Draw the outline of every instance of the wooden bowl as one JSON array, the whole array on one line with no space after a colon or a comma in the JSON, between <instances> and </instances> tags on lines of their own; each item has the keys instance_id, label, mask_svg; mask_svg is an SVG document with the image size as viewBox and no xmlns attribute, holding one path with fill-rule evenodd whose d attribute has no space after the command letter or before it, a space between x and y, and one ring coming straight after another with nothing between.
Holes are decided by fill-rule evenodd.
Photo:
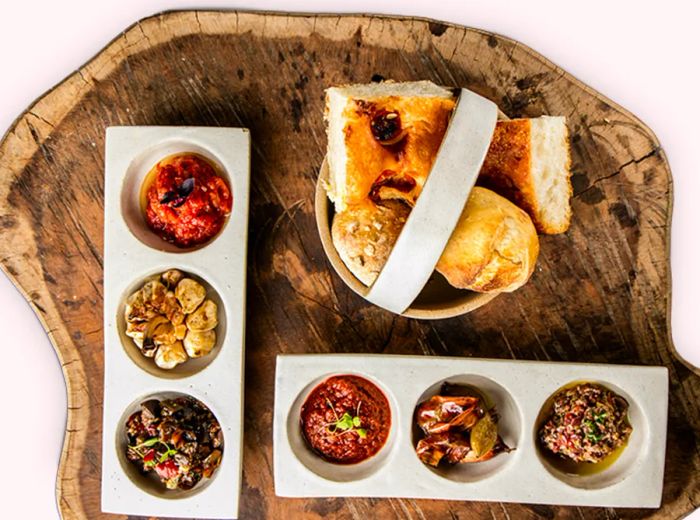
<instances>
[{"instance_id":1,"label":"wooden bowl","mask_svg":"<svg viewBox=\"0 0 700 520\"><path fill-rule=\"evenodd\" d=\"M418 319L444 319L466 314L484 305L497 296L497 294L488 294L453 288L442 275L435 271L420 294L402 316ZM329 175L328 160L324 159L317 179L315 195L315 213L317 225L323 248L335 271L346 284L356 293L364 298L369 289L354 276L341 259L332 241L331 234L332 221L335 214L334 206L328 198L325 187Z\"/></svg>"}]
</instances>

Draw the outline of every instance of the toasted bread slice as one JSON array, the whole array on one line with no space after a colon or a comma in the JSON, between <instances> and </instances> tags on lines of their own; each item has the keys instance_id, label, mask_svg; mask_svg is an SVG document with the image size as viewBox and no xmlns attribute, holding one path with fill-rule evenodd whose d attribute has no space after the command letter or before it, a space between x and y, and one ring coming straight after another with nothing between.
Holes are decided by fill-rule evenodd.
<instances>
[{"instance_id":1,"label":"toasted bread slice","mask_svg":"<svg viewBox=\"0 0 700 520\"><path fill-rule=\"evenodd\" d=\"M570 180L570 161L568 135L565 118L544 116L534 119L518 119L498 122L490 147L479 176L478 183L489 188L512 201L529 213L538 231L549 234L561 233L569 228L571 216L570 198L572 191Z\"/></svg>"},{"instance_id":2,"label":"toasted bread slice","mask_svg":"<svg viewBox=\"0 0 700 520\"><path fill-rule=\"evenodd\" d=\"M329 88L326 92L326 116L328 135L328 159L330 174L327 192L339 213L349 205L361 203L371 196L380 199L399 199L413 205L429 173L445 132L455 101L452 91L427 81L397 83L387 82ZM386 135L387 141L381 142L381 130L386 130L391 122L399 134L397 142L393 142L390 133ZM393 119L385 119L393 114L398 115ZM381 185L374 184L381 176Z\"/></svg>"}]
</instances>

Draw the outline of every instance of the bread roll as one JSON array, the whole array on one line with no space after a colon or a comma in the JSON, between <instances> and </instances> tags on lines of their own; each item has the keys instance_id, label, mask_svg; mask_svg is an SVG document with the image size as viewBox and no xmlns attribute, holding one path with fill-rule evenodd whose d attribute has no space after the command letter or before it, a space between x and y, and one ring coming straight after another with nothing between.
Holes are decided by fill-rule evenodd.
<instances>
[{"instance_id":1,"label":"bread roll","mask_svg":"<svg viewBox=\"0 0 700 520\"><path fill-rule=\"evenodd\" d=\"M474 187L458 223L436 267L454 287L481 292L511 292L526 283L533 271L539 250L539 244L536 231L528 215L506 199L484 188ZM349 206L345 211L335 215L331 231L334 245L346 266L363 284L370 286L375 280L385 263L410 212L410 208L406 204L395 201L388 201L380 205L367 201L360 204Z\"/></svg>"},{"instance_id":2,"label":"bread roll","mask_svg":"<svg viewBox=\"0 0 700 520\"><path fill-rule=\"evenodd\" d=\"M435 268L455 287L480 292L511 292L525 284L533 272L539 252L539 243L536 230L529 216L522 210L504 198L485 188L474 187L460 219Z\"/></svg>"},{"instance_id":3,"label":"bread roll","mask_svg":"<svg viewBox=\"0 0 700 520\"><path fill-rule=\"evenodd\" d=\"M404 203L397 201L387 201L379 206L370 200L362 203L350 206L343 212L337 213L334 217L331 230L333 243L341 258L350 271L365 285L369 287L373 283L388 257L410 212L410 208Z\"/></svg>"}]
</instances>

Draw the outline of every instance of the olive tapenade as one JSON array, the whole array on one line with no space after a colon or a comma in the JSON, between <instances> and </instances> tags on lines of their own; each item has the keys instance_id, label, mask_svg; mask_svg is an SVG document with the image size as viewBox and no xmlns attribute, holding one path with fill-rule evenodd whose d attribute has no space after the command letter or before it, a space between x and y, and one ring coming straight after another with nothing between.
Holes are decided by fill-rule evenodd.
<instances>
[{"instance_id":1,"label":"olive tapenade","mask_svg":"<svg viewBox=\"0 0 700 520\"><path fill-rule=\"evenodd\" d=\"M592 383L582 383L560 391L554 396L550 414L539 429L539 437L542 447L559 457L579 463L598 463L626 444L633 429L627 420L628 404L624 398L600 385Z\"/></svg>"},{"instance_id":2,"label":"olive tapenade","mask_svg":"<svg viewBox=\"0 0 700 520\"><path fill-rule=\"evenodd\" d=\"M128 444L126 451L127 458L144 474L154 472L168 489L190 490L203 478L210 478L220 464L223 452L223 445L221 428L217 420L209 409L194 398L183 396L172 399L159 400L151 399L141 403L139 410L131 415L125 425Z\"/></svg>"}]
</instances>

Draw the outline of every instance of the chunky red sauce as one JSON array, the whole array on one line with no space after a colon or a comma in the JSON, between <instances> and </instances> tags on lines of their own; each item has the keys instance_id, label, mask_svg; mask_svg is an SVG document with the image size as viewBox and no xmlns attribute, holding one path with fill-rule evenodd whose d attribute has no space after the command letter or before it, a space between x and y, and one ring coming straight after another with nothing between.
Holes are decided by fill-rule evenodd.
<instances>
[{"instance_id":1,"label":"chunky red sauce","mask_svg":"<svg viewBox=\"0 0 700 520\"><path fill-rule=\"evenodd\" d=\"M345 464L357 463L372 457L384 446L391 428L391 412L389 404L383 392L375 385L362 377L351 375L340 375L331 377L315 387L302 406L300 420L302 431L309 446L324 459L332 463Z\"/></svg>"},{"instance_id":2,"label":"chunky red sauce","mask_svg":"<svg viewBox=\"0 0 700 520\"><path fill-rule=\"evenodd\" d=\"M225 180L220 177L210 162L196 154L178 154L163 159L154 166L147 178L150 182L146 192L145 210L147 223L152 230L165 240L183 248L191 247L207 242L220 231L232 209L232 194Z\"/></svg>"}]
</instances>

